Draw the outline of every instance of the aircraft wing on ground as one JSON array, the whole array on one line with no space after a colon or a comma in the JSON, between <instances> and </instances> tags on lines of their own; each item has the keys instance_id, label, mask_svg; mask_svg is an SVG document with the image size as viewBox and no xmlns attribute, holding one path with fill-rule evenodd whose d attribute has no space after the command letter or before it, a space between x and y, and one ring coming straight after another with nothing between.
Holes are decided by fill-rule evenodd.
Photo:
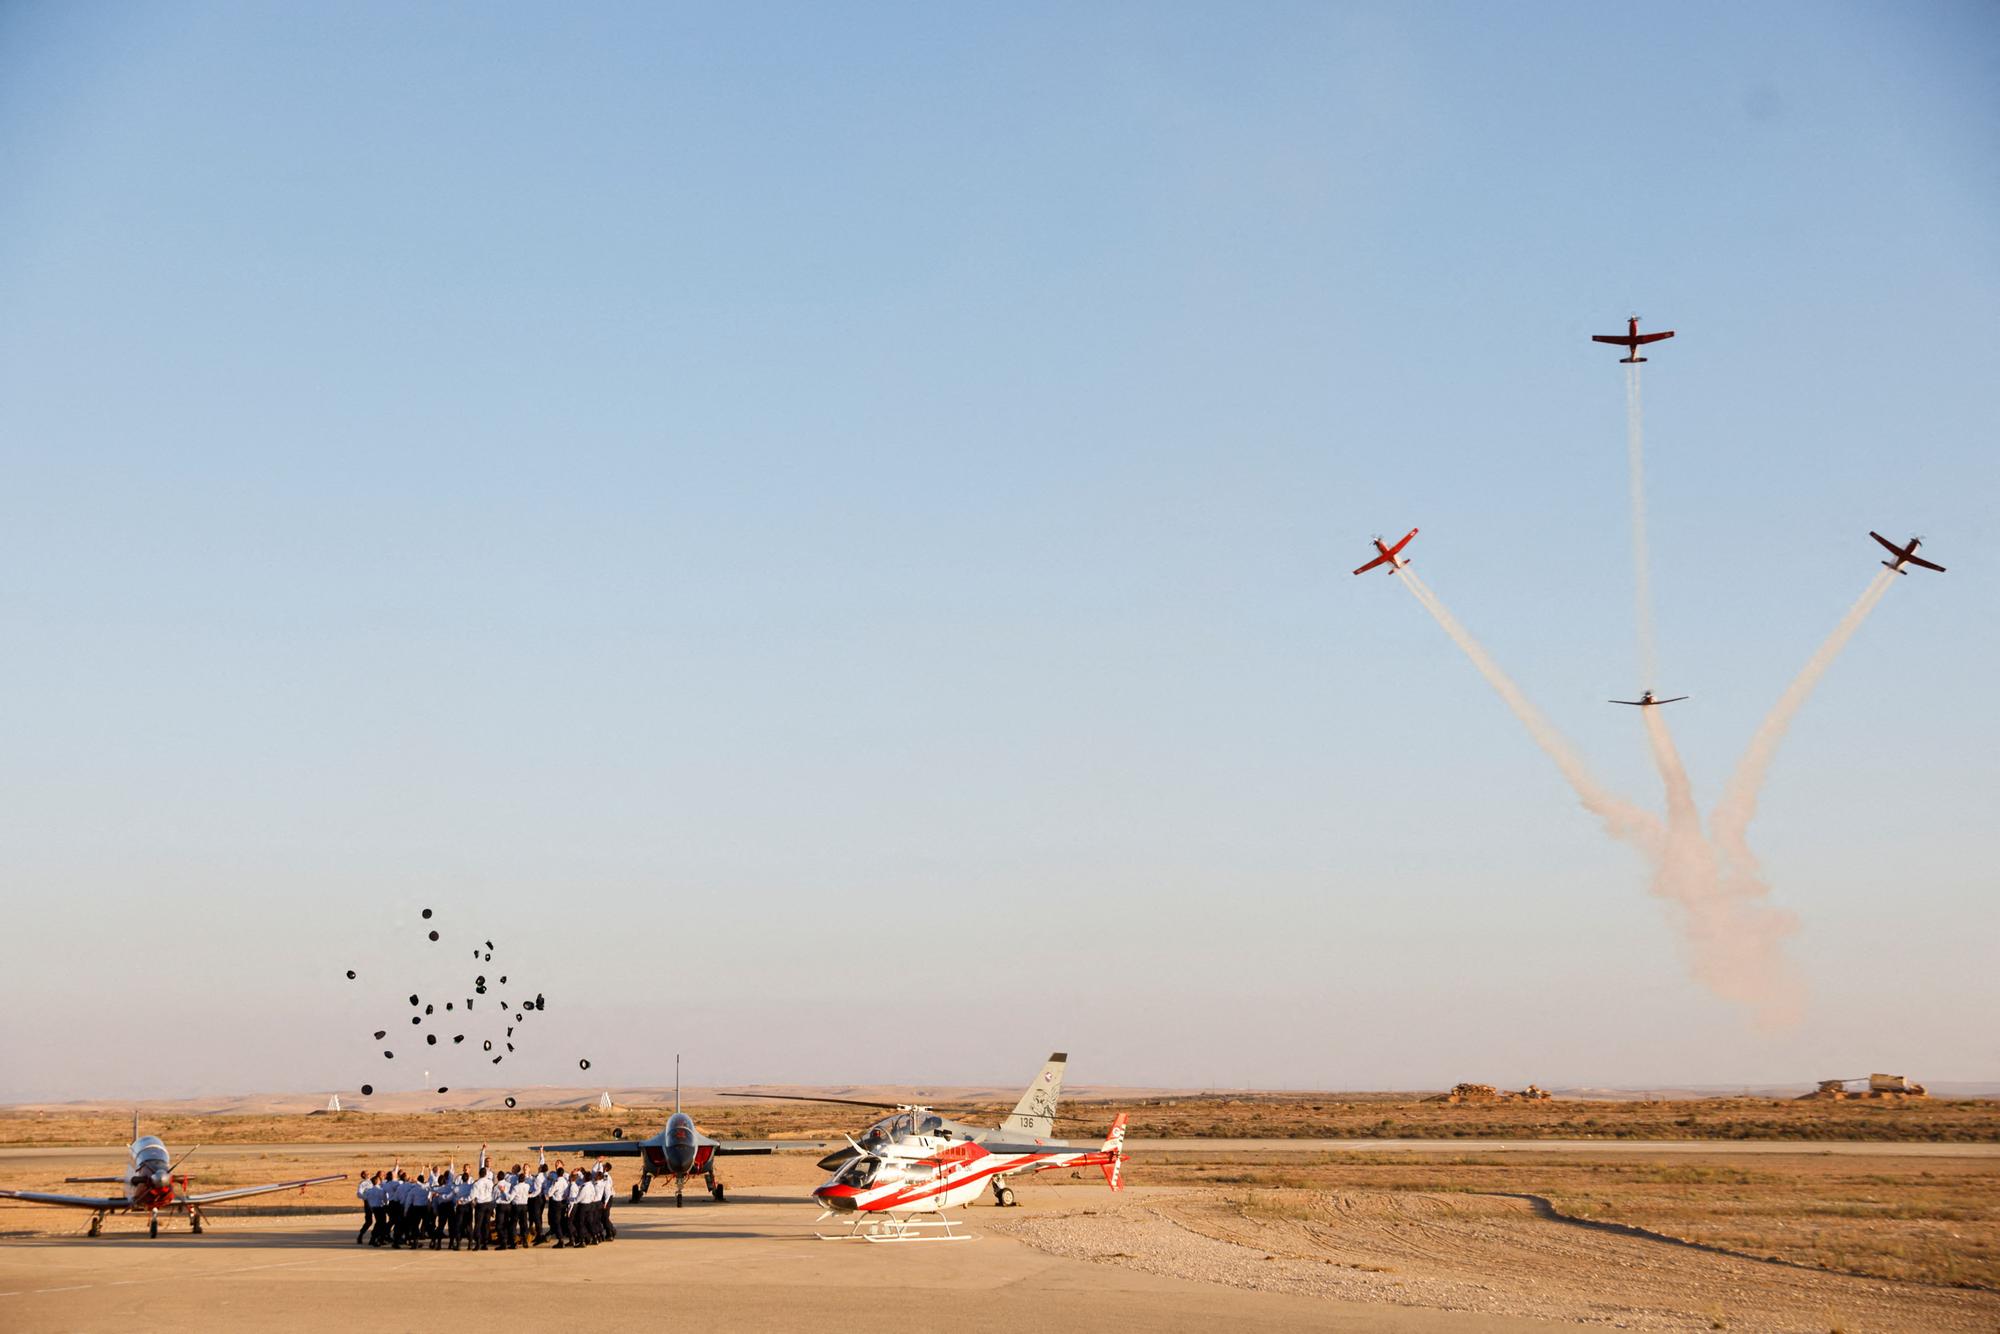
<instances>
[{"instance_id":1,"label":"aircraft wing on ground","mask_svg":"<svg viewBox=\"0 0 2000 1334\"><path fill-rule=\"evenodd\" d=\"M281 1183L235 1188L184 1196L186 1203L197 1205L209 1204L257 1195L303 1188L307 1186L346 1179L346 1174L337 1174Z\"/></svg>"},{"instance_id":2,"label":"aircraft wing on ground","mask_svg":"<svg viewBox=\"0 0 2000 1334\"><path fill-rule=\"evenodd\" d=\"M714 1140L714 1153L718 1155L739 1155L768 1154L786 1151L812 1151L823 1150L831 1146L834 1141L824 1140Z\"/></svg>"},{"instance_id":3,"label":"aircraft wing on ground","mask_svg":"<svg viewBox=\"0 0 2000 1334\"><path fill-rule=\"evenodd\" d=\"M1061 1154L1094 1151L1096 1146L1092 1144L1077 1144L1059 1140L1037 1143L1022 1143L991 1141L980 1141L980 1147L989 1153L1003 1155Z\"/></svg>"},{"instance_id":4,"label":"aircraft wing on ground","mask_svg":"<svg viewBox=\"0 0 2000 1334\"><path fill-rule=\"evenodd\" d=\"M113 1198L95 1198L46 1193L9 1190L0 1190L0 1196L35 1203L99 1210L125 1209L130 1201L124 1196Z\"/></svg>"},{"instance_id":5,"label":"aircraft wing on ground","mask_svg":"<svg viewBox=\"0 0 2000 1334\"><path fill-rule=\"evenodd\" d=\"M643 1140L631 1139L620 1139L592 1142L555 1143L535 1146L542 1154L550 1151L579 1153L598 1156L641 1156L646 1148L663 1148L663 1131Z\"/></svg>"}]
</instances>

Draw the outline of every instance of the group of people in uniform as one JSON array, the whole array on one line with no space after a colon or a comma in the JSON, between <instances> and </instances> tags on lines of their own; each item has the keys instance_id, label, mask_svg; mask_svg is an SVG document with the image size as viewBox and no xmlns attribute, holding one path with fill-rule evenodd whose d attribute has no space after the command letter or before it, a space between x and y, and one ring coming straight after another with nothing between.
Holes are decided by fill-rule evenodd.
<instances>
[{"instance_id":1,"label":"group of people in uniform","mask_svg":"<svg viewBox=\"0 0 2000 1334\"><path fill-rule=\"evenodd\" d=\"M363 1174L356 1193L366 1212L356 1245L460 1250L511 1249L553 1242L556 1249L593 1245L616 1238L609 1211L614 1194L610 1162L570 1169L559 1161L552 1167L542 1155L531 1169L517 1163L509 1171L488 1163L484 1145L476 1169L468 1162L455 1172L449 1164L413 1174L399 1166Z\"/></svg>"}]
</instances>

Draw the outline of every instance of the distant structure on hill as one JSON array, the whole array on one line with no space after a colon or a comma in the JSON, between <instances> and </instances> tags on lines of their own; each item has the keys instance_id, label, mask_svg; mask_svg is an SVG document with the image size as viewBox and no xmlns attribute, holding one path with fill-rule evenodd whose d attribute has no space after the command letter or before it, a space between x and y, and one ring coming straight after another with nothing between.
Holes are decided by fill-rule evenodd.
<instances>
[{"instance_id":1,"label":"distant structure on hill","mask_svg":"<svg viewBox=\"0 0 2000 1334\"><path fill-rule=\"evenodd\" d=\"M1802 1095L1802 1099L1841 1100L1855 1098L1923 1098L1929 1096L1926 1087L1902 1075L1874 1073L1866 1077L1820 1080L1814 1092ZM1864 1083L1864 1089L1849 1089L1847 1085Z\"/></svg>"},{"instance_id":2,"label":"distant structure on hill","mask_svg":"<svg viewBox=\"0 0 2000 1334\"><path fill-rule=\"evenodd\" d=\"M597 1105L598 1110L607 1113L614 1111L614 1105L611 1093L607 1090L602 1093Z\"/></svg>"},{"instance_id":3,"label":"distant structure on hill","mask_svg":"<svg viewBox=\"0 0 2000 1334\"><path fill-rule=\"evenodd\" d=\"M1425 1100L1456 1104L1470 1102L1491 1102L1514 1099L1536 1101L1549 1099L1552 1095L1546 1090L1532 1083L1518 1092L1503 1091L1492 1085L1464 1082L1455 1085L1448 1093L1435 1095Z\"/></svg>"}]
</instances>

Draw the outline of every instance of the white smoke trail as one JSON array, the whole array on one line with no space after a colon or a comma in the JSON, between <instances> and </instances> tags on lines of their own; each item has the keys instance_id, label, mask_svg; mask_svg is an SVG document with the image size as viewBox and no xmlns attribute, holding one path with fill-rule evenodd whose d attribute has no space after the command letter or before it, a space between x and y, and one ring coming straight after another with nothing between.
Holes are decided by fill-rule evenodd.
<instances>
[{"instance_id":1,"label":"white smoke trail","mask_svg":"<svg viewBox=\"0 0 2000 1334\"><path fill-rule=\"evenodd\" d=\"M1802 1016L1804 992L1800 977L1782 951L1783 940L1797 930L1797 919L1790 913L1729 894L1725 889L1715 848L1704 834L1688 776L1660 708L1640 710L1667 798L1667 832L1650 891L1678 907L1695 977L1719 997L1751 1007L1761 1027L1776 1029L1794 1026Z\"/></svg>"},{"instance_id":2,"label":"white smoke trail","mask_svg":"<svg viewBox=\"0 0 2000 1334\"><path fill-rule=\"evenodd\" d=\"M1776 752L1794 718L1832 662L1898 577L1894 571L1884 569L1877 575L1790 684L1759 727L1737 765L1710 819L1711 828L1723 857L1723 891L1740 898L1758 898L1769 892L1756 858L1747 841L1747 829L1756 813L1760 791Z\"/></svg>"},{"instance_id":3,"label":"white smoke trail","mask_svg":"<svg viewBox=\"0 0 2000 1334\"><path fill-rule=\"evenodd\" d=\"M1655 689L1658 685L1656 636L1650 584L1650 562L1644 482L1644 443L1640 364L1634 363L1627 367L1627 421L1629 490L1632 521L1632 545L1635 574L1635 609L1641 664L1641 689Z\"/></svg>"},{"instance_id":4,"label":"white smoke trail","mask_svg":"<svg viewBox=\"0 0 2000 1334\"><path fill-rule=\"evenodd\" d=\"M1606 791L1589 772L1575 751L1422 581L1406 566L1397 575L1471 660L1480 673L1507 704L1535 742L1557 766L1583 806L1601 820L1610 834L1657 858L1665 841L1661 823L1655 816Z\"/></svg>"}]
</instances>

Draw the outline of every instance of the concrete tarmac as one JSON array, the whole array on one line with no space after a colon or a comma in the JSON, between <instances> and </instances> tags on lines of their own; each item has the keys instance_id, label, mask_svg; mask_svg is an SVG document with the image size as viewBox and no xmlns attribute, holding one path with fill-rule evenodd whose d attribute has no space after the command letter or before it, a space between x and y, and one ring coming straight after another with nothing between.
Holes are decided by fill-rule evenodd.
<instances>
[{"instance_id":1,"label":"concrete tarmac","mask_svg":"<svg viewBox=\"0 0 2000 1334\"><path fill-rule=\"evenodd\" d=\"M355 1215L227 1221L199 1238L164 1223L162 1236L46 1237L0 1243L0 1328L14 1334L82 1330L216 1331L282 1329L303 1333L465 1330L501 1334L557 1328L619 1329L663 1325L690 1330L921 1330L1266 1331L1302 1329L1426 1334L1546 1332L1550 1322L1357 1303L1243 1290L1139 1272L1119 1265L1056 1257L981 1228L978 1209L960 1214L973 1241L884 1245L816 1240L811 1206L772 1197L753 1197L723 1207L615 1209L619 1240L583 1250L462 1253L376 1249L354 1246ZM1082 1197L1061 1187L1037 1192L1050 1208L1075 1208Z\"/></svg>"}]
</instances>

